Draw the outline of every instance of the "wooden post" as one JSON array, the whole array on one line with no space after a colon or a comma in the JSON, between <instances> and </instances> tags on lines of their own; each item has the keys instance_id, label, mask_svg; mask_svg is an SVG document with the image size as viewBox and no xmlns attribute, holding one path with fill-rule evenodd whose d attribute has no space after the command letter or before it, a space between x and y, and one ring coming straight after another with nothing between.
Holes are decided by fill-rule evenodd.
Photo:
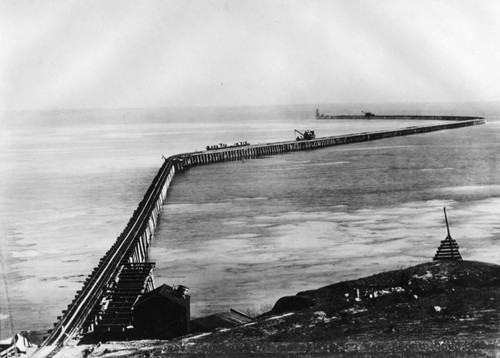
<instances>
[{"instance_id":1,"label":"wooden post","mask_svg":"<svg viewBox=\"0 0 500 358\"><path fill-rule=\"evenodd\" d=\"M449 227L446 211L446 208L445 207L443 208L444 212L446 225L447 231L447 239L448 237L451 238Z\"/></svg>"},{"instance_id":2,"label":"wooden post","mask_svg":"<svg viewBox=\"0 0 500 358\"><path fill-rule=\"evenodd\" d=\"M446 239L451 241L452 239L450 233L448 221L446 212L446 208L444 206L443 210L444 210L445 219L447 230L447 235ZM456 258L455 257L453 250L451 250L451 254L452 260Z\"/></svg>"}]
</instances>

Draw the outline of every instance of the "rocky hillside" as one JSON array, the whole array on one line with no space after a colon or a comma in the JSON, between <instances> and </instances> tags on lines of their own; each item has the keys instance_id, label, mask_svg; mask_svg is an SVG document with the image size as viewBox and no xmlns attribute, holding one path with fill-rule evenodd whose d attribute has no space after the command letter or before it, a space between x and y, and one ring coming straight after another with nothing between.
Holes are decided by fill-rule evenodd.
<instances>
[{"instance_id":1,"label":"rocky hillside","mask_svg":"<svg viewBox=\"0 0 500 358\"><path fill-rule=\"evenodd\" d=\"M386 272L356 280L338 283L280 299L270 312L258 317L256 321L236 328L217 330L170 341L143 341L64 349L56 357L81 355L95 357L127 356L136 357L160 357L181 356L186 357L211 356L226 357L273 356L329 356L339 354L351 356L368 355L386 356L393 354L437 356L494 356L500 352L500 265L468 261L440 261L427 263L401 270Z\"/></svg>"}]
</instances>

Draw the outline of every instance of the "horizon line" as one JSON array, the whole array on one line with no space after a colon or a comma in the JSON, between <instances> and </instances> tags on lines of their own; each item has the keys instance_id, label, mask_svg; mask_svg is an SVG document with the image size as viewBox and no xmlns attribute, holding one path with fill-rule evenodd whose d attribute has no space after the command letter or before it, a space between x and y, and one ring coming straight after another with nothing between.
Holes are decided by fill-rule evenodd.
<instances>
[{"instance_id":1,"label":"horizon line","mask_svg":"<svg viewBox=\"0 0 500 358\"><path fill-rule=\"evenodd\" d=\"M340 105L402 105L406 104L411 105L423 104L427 105L448 104L500 104L500 100L475 100L465 101L444 100L440 101L400 101L390 102L373 101L361 102L357 101L349 102L328 102L306 103L291 103L269 104L248 104L226 105L193 105L189 106L183 105L151 106L142 106L124 107L120 106L114 107L70 107L48 108L0 108L0 113L19 112L42 112L65 111L81 111L104 110L129 110L174 109L221 109L225 108L229 109L240 108L278 107L289 106L305 106Z\"/></svg>"}]
</instances>

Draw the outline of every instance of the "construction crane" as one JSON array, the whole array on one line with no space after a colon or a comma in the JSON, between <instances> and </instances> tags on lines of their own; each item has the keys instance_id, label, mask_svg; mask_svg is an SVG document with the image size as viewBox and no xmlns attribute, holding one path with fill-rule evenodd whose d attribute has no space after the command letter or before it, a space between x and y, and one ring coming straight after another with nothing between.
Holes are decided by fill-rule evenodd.
<instances>
[{"instance_id":1,"label":"construction crane","mask_svg":"<svg viewBox=\"0 0 500 358\"><path fill-rule=\"evenodd\" d=\"M298 141L305 140L310 140L316 138L314 131L310 130L305 130L304 133L301 132L295 129L294 131L300 135L296 137L297 142Z\"/></svg>"}]
</instances>

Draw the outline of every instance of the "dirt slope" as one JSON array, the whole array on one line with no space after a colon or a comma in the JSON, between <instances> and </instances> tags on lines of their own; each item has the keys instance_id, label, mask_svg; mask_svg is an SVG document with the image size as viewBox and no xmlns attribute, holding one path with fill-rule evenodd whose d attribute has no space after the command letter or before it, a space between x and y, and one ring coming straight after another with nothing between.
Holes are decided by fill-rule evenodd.
<instances>
[{"instance_id":1,"label":"dirt slope","mask_svg":"<svg viewBox=\"0 0 500 358\"><path fill-rule=\"evenodd\" d=\"M203 356L232 357L292 357L354 356L495 356L500 353L500 265L468 261L450 261L446 262L431 262L401 270L382 273L356 280L338 283L280 299L271 311L259 317L257 321L234 329L222 329L217 331L170 341L148 341L113 344L85 348L91 357L129 356L134 357L199 357ZM65 356L64 350L56 357L75 356L75 352Z\"/></svg>"}]
</instances>

